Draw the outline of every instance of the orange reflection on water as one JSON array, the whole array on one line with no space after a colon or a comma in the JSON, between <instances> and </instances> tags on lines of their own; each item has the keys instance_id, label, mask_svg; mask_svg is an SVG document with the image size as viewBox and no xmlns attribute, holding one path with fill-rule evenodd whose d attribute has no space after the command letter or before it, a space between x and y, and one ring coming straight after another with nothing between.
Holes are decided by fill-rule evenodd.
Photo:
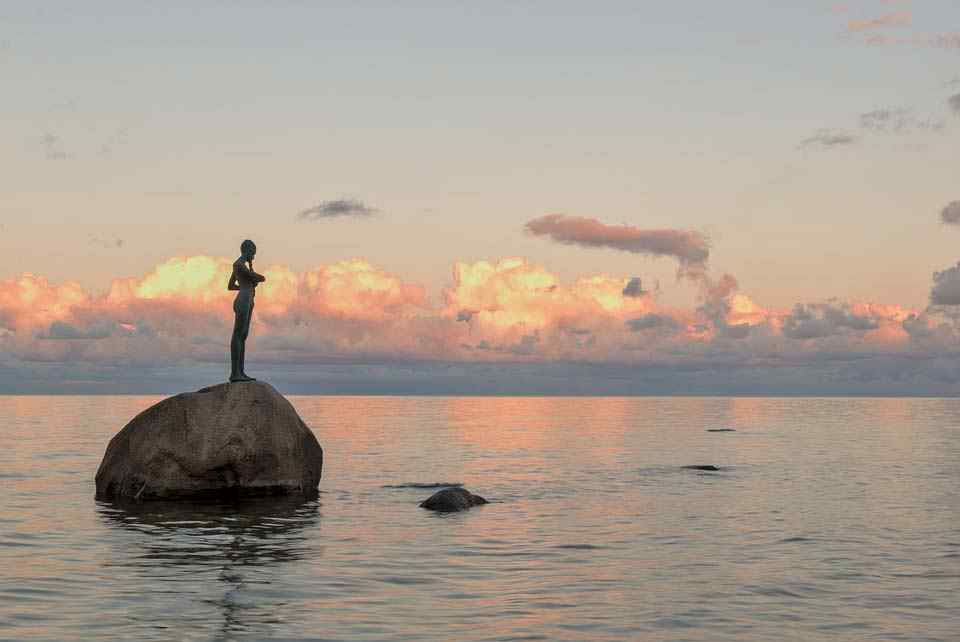
<instances>
[{"instance_id":1,"label":"orange reflection on water","mask_svg":"<svg viewBox=\"0 0 960 642\"><path fill-rule=\"evenodd\" d=\"M592 399L586 404L579 398L563 397L519 397L481 398L457 397L444 399L443 413L457 437L465 443L485 450L504 451L540 448L546 445L554 445L574 439L580 441L587 452L597 453L607 450L611 439L620 442L631 421L630 413L636 401L629 398L612 398Z\"/></svg>"},{"instance_id":2,"label":"orange reflection on water","mask_svg":"<svg viewBox=\"0 0 960 642\"><path fill-rule=\"evenodd\" d=\"M732 419L736 426L751 426L760 422L764 414L764 400L756 398L738 398L729 399L730 414Z\"/></svg>"}]
</instances>

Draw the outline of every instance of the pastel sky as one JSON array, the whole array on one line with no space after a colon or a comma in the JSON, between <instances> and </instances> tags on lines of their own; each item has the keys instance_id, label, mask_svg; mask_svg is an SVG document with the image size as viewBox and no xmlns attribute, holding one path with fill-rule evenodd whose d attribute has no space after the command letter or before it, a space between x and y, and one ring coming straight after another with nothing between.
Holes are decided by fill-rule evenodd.
<instances>
[{"instance_id":1,"label":"pastel sky","mask_svg":"<svg viewBox=\"0 0 960 642\"><path fill-rule=\"evenodd\" d=\"M223 375L232 316L225 274L244 237L256 240L268 283L258 292L249 368L302 392L394 392L802 394L960 394L960 268L960 8L954 0L579 2L94 2L0 3L0 170L0 392L161 391Z\"/></svg>"}]
</instances>

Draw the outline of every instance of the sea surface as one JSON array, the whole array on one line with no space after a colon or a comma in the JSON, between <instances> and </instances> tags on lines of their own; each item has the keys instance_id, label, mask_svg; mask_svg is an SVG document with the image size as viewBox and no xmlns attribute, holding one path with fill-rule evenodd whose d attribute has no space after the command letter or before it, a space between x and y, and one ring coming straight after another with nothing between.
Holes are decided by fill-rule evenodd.
<instances>
[{"instance_id":1,"label":"sea surface","mask_svg":"<svg viewBox=\"0 0 960 642\"><path fill-rule=\"evenodd\" d=\"M0 397L0 640L33 640L690 640L717 641L960 640L960 399L291 397L326 450L319 499L299 503L275 499L241 504L150 504L119 506L94 500L94 474L111 435L159 397ZM433 514L417 506L441 484L457 483L492 502L459 514ZM719 471L689 470L691 465L715 465Z\"/></svg>"}]
</instances>

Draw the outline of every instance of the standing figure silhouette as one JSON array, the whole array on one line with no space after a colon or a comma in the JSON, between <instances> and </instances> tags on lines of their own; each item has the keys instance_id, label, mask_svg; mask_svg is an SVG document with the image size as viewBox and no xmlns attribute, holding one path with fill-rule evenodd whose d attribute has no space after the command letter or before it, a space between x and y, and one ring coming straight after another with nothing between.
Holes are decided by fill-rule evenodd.
<instances>
[{"instance_id":1,"label":"standing figure silhouette","mask_svg":"<svg viewBox=\"0 0 960 642\"><path fill-rule=\"evenodd\" d=\"M233 270L228 283L227 290L238 292L234 302L235 322L231 342L231 369L230 382L238 382L255 381L255 379L246 375L244 368L245 354L245 342L249 332L254 305L255 289L258 284L265 281L265 277L253 271L253 261L257 249L255 243L248 239L241 244L241 255L233 264Z\"/></svg>"}]
</instances>

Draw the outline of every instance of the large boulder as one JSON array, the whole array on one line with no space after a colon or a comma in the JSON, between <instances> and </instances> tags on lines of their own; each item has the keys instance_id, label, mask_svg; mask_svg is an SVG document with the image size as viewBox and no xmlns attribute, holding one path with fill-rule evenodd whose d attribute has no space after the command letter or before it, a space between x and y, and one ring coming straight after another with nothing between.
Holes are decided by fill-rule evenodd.
<instances>
[{"instance_id":1,"label":"large boulder","mask_svg":"<svg viewBox=\"0 0 960 642\"><path fill-rule=\"evenodd\" d=\"M202 496L283 494L294 493L309 495L316 493L322 470L323 451L314 435L301 419L289 401L268 384L261 382L244 382L218 385L168 398L150 407L131 420L110 442L96 475L96 496L103 498L159 499Z\"/></svg>"}]
</instances>

